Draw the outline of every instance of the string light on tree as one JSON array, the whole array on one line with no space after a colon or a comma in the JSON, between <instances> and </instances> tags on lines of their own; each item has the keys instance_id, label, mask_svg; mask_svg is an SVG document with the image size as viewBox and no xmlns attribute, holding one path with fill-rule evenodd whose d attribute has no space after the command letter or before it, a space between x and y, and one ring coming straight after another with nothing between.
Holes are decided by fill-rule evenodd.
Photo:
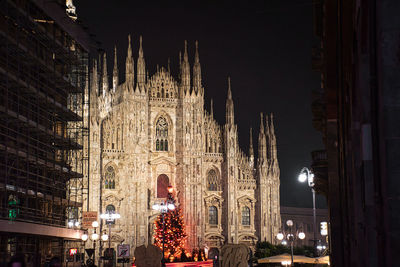
<instances>
[{"instance_id":1,"label":"string light on tree","mask_svg":"<svg viewBox=\"0 0 400 267\"><path fill-rule=\"evenodd\" d=\"M174 261L174 259L180 259L182 253L186 253L185 248L186 239L185 226L181 209L175 205L176 202L173 196L173 189L170 185L168 188L168 193L166 201L162 202L163 203L153 205L153 209L161 212L154 224L155 224L155 231L154 235L155 241L155 245L162 249L164 248L164 259L170 261Z\"/></svg>"}]
</instances>

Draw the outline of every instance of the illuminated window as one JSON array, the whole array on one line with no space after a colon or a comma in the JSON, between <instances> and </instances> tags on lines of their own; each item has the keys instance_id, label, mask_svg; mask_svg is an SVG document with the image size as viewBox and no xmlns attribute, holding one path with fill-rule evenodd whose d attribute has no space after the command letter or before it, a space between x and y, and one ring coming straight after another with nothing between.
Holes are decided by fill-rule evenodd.
<instances>
[{"instance_id":1,"label":"illuminated window","mask_svg":"<svg viewBox=\"0 0 400 267\"><path fill-rule=\"evenodd\" d=\"M209 209L209 224L212 225L217 225L218 223L218 218L217 207L213 206L210 206Z\"/></svg>"},{"instance_id":2,"label":"illuminated window","mask_svg":"<svg viewBox=\"0 0 400 267\"><path fill-rule=\"evenodd\" d=\"M250 208L249 208L246 206L242 208L242 225L248 225L246 226L250 225Z\"/></svg>"},{"instance_id":3,"label":"illuminated window","mask_svg":"<svg viewBox=\"0 0 400 267\"><path fill-rule=\"evenodd\" d=\"M157 121L156 126L156 151L168 151L168 124L165 118L164 117L160 117Z\"/></svg>"},{"instance_id":4,"label":"illuminated window","mask_svg":"<svg viewBox=\"0 0 400 267\"><path fill-rule=\"evenodd\" d=\"M207 177L207 187L209 191L218 191L220 190L220 186L218 178L217 173L214 169L212 169L208 172Z\"/></svg>"},{"instance_id":5,"label":"illuminated window","mask_svg":"<svg viewBox=\"0 0 400 267\"><path fill-rule=\"evenodd\" d=\"M104 186L105 189L115 189L115 173L114 169L111 165L107 167L105 175Z\"/></svg>"},{"instance_id":6,"label":"illuminated window","mask_svg":"<svg viewBox=\"0 0 400 267\"><path fill-rule=\"evenodd\" d=\"M116 212L115 206L111 204L109 205L107 205L106 208L106 213L111 214L115 214ZM111 219L106 221L108 222L107 223L115 224L113 223L115 223L115 219Z\"/></svg>"}]
</instances>

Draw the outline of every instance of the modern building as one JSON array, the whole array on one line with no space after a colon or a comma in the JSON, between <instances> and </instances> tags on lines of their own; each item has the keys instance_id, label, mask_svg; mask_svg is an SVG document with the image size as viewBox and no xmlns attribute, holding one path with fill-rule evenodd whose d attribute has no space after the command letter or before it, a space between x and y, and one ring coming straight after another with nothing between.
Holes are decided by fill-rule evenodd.
<instances>
[{"instance_id":1,"label":"modern building","mask_svg":"<svg viewBox=\"0 0 400 267\"><path fill-rule=\"evenodd\" d=\"M255 160L252 142L248 155L240 149L238 141L238 130L234 117L233 87L228 78L225 125L219 125L214 118L213 110L207 111L204 106L204 95L197 41L192 72L190 66L186 41L183 55L180 59L180 74L175 78L168 68L159 67L150 76L146 66L141 37L135 66L131 41L129 36L124 82L120 83L116 49L112 76L107 73L107 61L105 53L101 63L95 63L92 71L93 81L91 90L90 129L90 168L91 172L89 201L91 210L99 213L116 212L122 216L112 226L111 244L113 249L122 241L131 245L132 251L138 246L153 243L154 222L159 213L152 209L153 204L163 201L167 195L167 186L172 185L179 205L183 210L189 248L208 246L211 250L219 249L224 243L243 243L254 246L258 240L274 241L274 235L280 228L279 180L280 174L277 157L276 139L272 114L261 119L258 147L259 159Z\"/></svg>"},{"instance_id":2,"label":"modern building","mask_svg":"<svg viewBox=\"0 0 400 267\"><path fill-rule=\"evenodd\" d=\"M394 266L398 265L398 253L400 249L400 168L399 159L400 137L400 63L399 59L400 27L399 13L400 9L400 2L396 0L350 0L342 1L332 0L320 1L313 1L314 12L315 36L320 41L313 54L314 68L321 73L321 88L315 89L312 107L314 116L313 121L315 128L322 132L325 150L313 152L313 170L315 174L317 191L326 195L329 208L331 265L345 267Z\"/></svg>"},{"instance_id":3,"label":"modern building","mask_svg":"<svg viewBox=\"0 0 400 267\"><path fill-rule=\"evenodd\" d=\"M88 79L87 71L88 55L91 44L89 37L80 25L66 14L65 1L25 0L16 1L6 0L0 2L0 259L1 263L17 253L22 253L33 266L42 266L46 260L54 256L64 258L67 240L78 240L81 234L79 230L67 229L68 220L78 227L83 198L87 193L88 155L83 155L83 145L88 139L88 127L83 123L85 106L88 100L84 98L84 89Z\"/></svg>"},{"instance_id":4,"label":"modern building","mask_svg":"<svg viewBox=\"0 0 400 267\"><path fill-rule=\"evenodd\" d=\"M314 246L314 225L313 208L305 208L291 207L281 206L281 211L282 229L288 232L290 227L287 227L286 223L288 220L292 220L294 224L292 228L294 232L297 230L305 233L305 237L303 240L297 239L294 243L295 246ZM328 209L316 209L316 238L315 245L318 246L319 244L323 245L327 245L326 236L322 236L320 230L320 222L328 222Z\"/></svg>"}]
</instances>

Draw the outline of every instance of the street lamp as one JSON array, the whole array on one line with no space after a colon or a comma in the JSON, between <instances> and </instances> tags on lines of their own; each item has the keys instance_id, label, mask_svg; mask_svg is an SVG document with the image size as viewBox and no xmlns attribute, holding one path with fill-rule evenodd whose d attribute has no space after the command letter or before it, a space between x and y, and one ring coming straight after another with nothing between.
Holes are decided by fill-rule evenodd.
<instances>
[{"instance_id":1,"label":"street lamp","mask_svg":"<svg viewBox=\"0 0 400 267\"><path fill-rule=\"evenodd\" d=\"M80 223L79 220L75 219L70 219L72 220L69 220L67 224L68 228L75 228L73 227L78 228L80 227Z\"/></svg>"},{"instance_id":2,"label":"street lamp","mask_svg":"<svg viewBox=\"0 0 400 267\"><path fill-rule=\"evenodd\" d=\"M97 221L93 221L92 224L93 229L93 233L90 235L89 236L88 232L84 232L81 237L81 239L84 243L90 238L93 242L93 255L90 255L88 256L91 258L93 256L93 263L95 260L95 254L96 246L96 242L99 238L99 236L97 233L97 228L99 225Z\"/></svg>"},{"instance_id":3,"label":"street lamp","mask_svg":"<svg viewBox=\"0 0 400 267\"><path fill-rule=\"evenodd\" d=\"M287 244L287 242L290 242L291 252L291 260L290 264L289 261L285 261L285 264L282 263L282 265L289 265L294 266L294 261L293 256L294 258L293 252L293 248L294 242L297 238L301 240L305 239L305 233L301 231L298 230L297 229L295 235L292 228L294 224L292 220L288 220L287 219L286 224L290 230L286 232L285 231L279 232L276 236L277 239L283 243L281 244Z\"/></svg>"},{"instance_id":4,"label":"street lamp","mask_svg":"<svg viewBox=\"0 0 400 267\"><path fill-rule=\"evenodd\" d=\"M108 239L108 251L110 251L111 245L111 226L113 222L115 222L116 219L120 219L121 218L120 214L119 214L114 211L111 211L111 210L106 213L100 215L100 218L105 220L109 227L109 232L108 236L105 232L103 232L102 239L103 241L107 241Z\"/></svg>"},{"instance_id":5,"label":"street lamp","mask_svg":"<svg viewBox=\"0 0 400 267\"><path fill-rule=\"evenodd\" d=\"M161 212L162 216L163 227L163 231L162 250L162 256L163 254L162 261L162 267L165 267L165 256L164 252L165 248L165 222L164 218L166 213L175 209L175 205L172 200L171 196L173 192L173 188L170 184L167 188L168 192L167 199L162 201L159 205L157 203L152 206L153 210L157 210L157 211Z\"/></svg>"},{"instance_id":6,"label":"street lamp","mask_svg":"<svg viewBox=\"0 0 400 267\"><path fill-rule=\"evenodd\" d=\"M298 180L303 183L307 181L308 182L308 186L311 188L313 199L313 228L314 236L313 240L314 248L315 250L317 238L316 235L317 232L316 227L316 213L315 194L314 184L315 185L314 179L314 175L311 170L310 170L306 167L304 167L300 172L299 177L298 175Z\"/></svg>"}]
</instances>

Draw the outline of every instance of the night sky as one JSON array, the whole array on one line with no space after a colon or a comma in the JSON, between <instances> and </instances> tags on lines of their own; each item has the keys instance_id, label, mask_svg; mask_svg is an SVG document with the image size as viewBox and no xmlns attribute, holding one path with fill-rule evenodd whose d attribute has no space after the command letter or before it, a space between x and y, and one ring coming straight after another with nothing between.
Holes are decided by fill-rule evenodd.
<instances>
[{"instance_id":1,"label":"night sky","mask_svg":"<svg viewBox=\"0 0 400 267\"><path fill-rule=\"evenodd\" d=\"M229 1L207 1L184 3L169 1L156 2L150 1L109 1L104 0L80 1L74 0L78 17L101 44L108 56L108 73L112 73L113 47L117 45L120 73L125 71L125 62L128 34L132 34L135 64L136 64L139 36L143 35L143 44L146 66L152 76L155 72L157 64L166 67L169 57L173 76L178 77L178 53L183 50L184 40L188 41L190 63L193 67L194 43L198 39L206 108L209 111L211 97L214 102L214 116L220 124L225 124L225 103L227 92L227 77L231 76L232 90L235 107L235 120L238 125L240 147L248 152L249 128L253 126L253 138L256 153L260 118L260 112L274 112L279 161L281 172L281 204L285 206L312 207L312 195L307 185L297 182L297 175L301 168L311 164L310 152L323 148L321 136L312 126L311 101L311 91L320 86L319 74L311 70L311 51L313 40L312 9L312 0L281 0L247 1L241 1L242 5L234 4ZM324 197L317 197L318 206L325 206Z\"/></svg>"}]
</instances>

